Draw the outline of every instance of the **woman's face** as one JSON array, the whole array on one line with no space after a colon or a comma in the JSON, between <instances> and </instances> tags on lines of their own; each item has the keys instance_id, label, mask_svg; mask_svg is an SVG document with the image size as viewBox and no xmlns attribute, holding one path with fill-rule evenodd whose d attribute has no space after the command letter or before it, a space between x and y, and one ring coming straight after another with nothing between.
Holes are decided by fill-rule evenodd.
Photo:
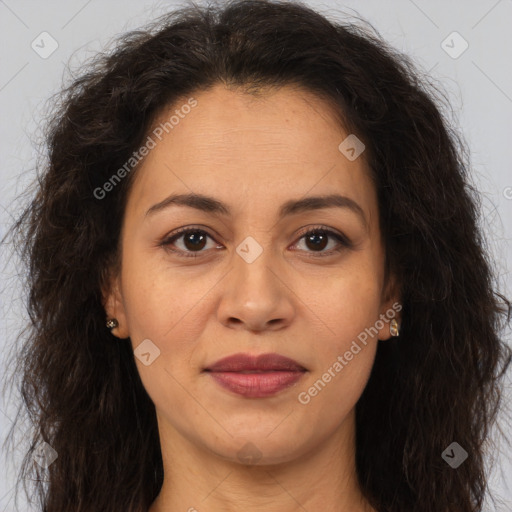
<instances>
[{"instance_id":1,"label":"woman's face","mask_svg":"<svg viewBox=\"0 0 512 512\"><path fill-rule=\"evenodd\" d=\"M398 297L384 295L384 253L379 231L376 192L368 176L363 154L352 138L339 147L349 135L340 128L328 106L310 93L287 87L258 99L220 85L177 104L163 114L150 135L148 154L135 179L128 198L122 233L122 265L108 298L107 312L119 320L118 336L131 338L141 379L156 408L161 438L180 440L228 460L260 463L286 462L309 452L344 431L370 375L378 339L389 339L389 312ZM205 370L218 361L234 354L257 355L273 353L289 358L304 370L277 367L265 368L231 367L217 372ZM183 227L197 231L170 239ZM188 201L168 199L172 196L188 196ZM326 196L340 196L335 200L323 201ZM157 129L174 115L173 122ZM313 228L317 234L304 235Z\"/></svg>"}]
</instances>

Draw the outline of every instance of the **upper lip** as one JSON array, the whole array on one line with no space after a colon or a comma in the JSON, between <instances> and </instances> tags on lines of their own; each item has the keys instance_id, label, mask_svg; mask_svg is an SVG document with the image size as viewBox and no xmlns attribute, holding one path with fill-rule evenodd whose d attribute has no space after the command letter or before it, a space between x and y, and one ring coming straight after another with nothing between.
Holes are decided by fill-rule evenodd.
<instances>
[{"instance_id":1,"label":"upper lip","mask_svg":"<svg viewBox=\"0 0 512 512\"><path fill-rule=\"evenodd\" d=\"M205 369L207 371L222 371L227 372L250 371L306 371L304 367L295 361L287 357L274 353L255 355L241 353L237 353L219 360Z\"/></svg>"}]
</instances>

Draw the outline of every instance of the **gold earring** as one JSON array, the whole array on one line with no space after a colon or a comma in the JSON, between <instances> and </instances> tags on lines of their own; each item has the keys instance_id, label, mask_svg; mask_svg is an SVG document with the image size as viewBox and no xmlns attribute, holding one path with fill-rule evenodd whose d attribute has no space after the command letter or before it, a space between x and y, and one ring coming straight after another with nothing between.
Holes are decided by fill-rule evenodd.
<instances>
[{"instance_id":1,"label":"gold earring","mask_svg":"<svg viewBox=\"0 0 512 512\"><path fill-rule=\"evenodd\" d=\"M112 319L108 319L106 322L106 327L110 330L112 331L115 328L119 326L118 320L114 318Z\"/></svg>"},{"instance_id":2,"label":"gold earring","mask_svg":"<svg viewBox=\"0 0 512 512\"><path fill-rule=\"evenodd\" d=\"M399 335L399 328L398 323L396 319L392 319L390 323L390 332L393 337L398 337Z\"/></svg>"}]
</instances>

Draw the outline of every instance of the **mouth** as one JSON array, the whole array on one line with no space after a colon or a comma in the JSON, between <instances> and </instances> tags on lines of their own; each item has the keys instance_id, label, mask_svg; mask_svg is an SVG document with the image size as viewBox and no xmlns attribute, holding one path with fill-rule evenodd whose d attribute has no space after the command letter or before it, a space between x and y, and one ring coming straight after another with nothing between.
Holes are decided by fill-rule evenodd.
<instances>
[{"instance_id":1,"label":"mouth","mask_svg":"<svg viewBox=\"0 0 512 512\"><path fill-rule=\"evenodd\" d=\"M283 371L305 371L307 369L294 360L276 353L262 354L257 356L243 353L239 353L224 358L205 368L204 371L217 372L260 372Z\"/></svg>"},{"instance_id":2,"label":"mouth","mask_svg":"<svg viewBox=\"0 0 512 512\"><path fill-rule=\"evenodd\" d=\"M276 354L264 354L257 356L246 354L236 354L220 360L202 371L210 374L214 381L224 389L236 394L249 398L262 398L272 396L283 390L292 386L300 380L307 371L307 369L292 359Z\"/></svg>"}]
</instances>

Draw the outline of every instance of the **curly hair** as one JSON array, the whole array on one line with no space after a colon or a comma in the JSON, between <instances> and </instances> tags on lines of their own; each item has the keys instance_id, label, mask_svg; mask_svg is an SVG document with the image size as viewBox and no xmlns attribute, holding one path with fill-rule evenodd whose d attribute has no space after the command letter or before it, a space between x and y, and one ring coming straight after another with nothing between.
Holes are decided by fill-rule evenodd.
<instances>
[{"instance_id":1,"label":"curly hair","mask_svg":"<svg viewBox=\"0 0 512 512\"><path fill-rule=\"evenodd\" d=\"M218 83L256 95L266 87L298 85L329 101L344 127L361 139L368 149L364 155L377 191L380 228L385 242L385 274L399 277L403 315L400 337L379 344L372 373L356 408L356 472L363 494L378 512L481 512L488 487L484 461L486 441L501 405L502 379L511 359L511 350L500 337L503 321L510 322L510 303L497 289L479 222L480 197L470 180L467 149L438 104L444 95L413 63L361 24L334 22L298 1L237 0L218 6L188 6L164 15L143 29L119 36L114 48L99 54L59 95L45 134L49 153L39 170L30 201L13 226L14 242L26 267L27 306L30 321L17 354L14 374L19 378L22 401L18 414L27 414L35 428L20 471L19 483L35 473L33 488L44 512L146 511L159 492L164 479L155 408L139 378L131 345L117 342L106 328L102 291L110 267L119 265L120 233L128 191L139 166L100 200L94 191L108 181L141 145L158 115L183 96L207 90ZM43 474L32 462L33 451L45 440L59 455ZM455 440L470 456L456 471L443 461L440 453Z\"/></svg>"}]
</instances>

